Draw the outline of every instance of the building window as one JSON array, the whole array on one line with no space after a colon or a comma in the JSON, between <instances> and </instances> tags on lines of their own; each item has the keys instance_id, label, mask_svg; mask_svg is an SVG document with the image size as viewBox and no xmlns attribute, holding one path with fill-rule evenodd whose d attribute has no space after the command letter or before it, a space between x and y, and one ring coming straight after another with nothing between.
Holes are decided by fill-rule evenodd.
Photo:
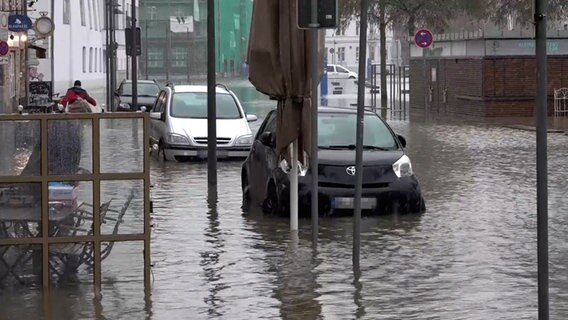
<instances>
[{"instance_id":1,"label":"building window","mask_svg":"<svg viewBox=\"0 0 568 320\"><path fill-rule=\"evenodd\" d=\"M158 17L157 9L156 6L150 6L152 7L148 7L148 12L147 10L148 18L148 19L152 21L156 21Z\"/></svg>"},{"instance_id":2,"label":"building window","mask_svg":"<svg viewBox=\"0 0 568 320\"><path fill-rule=\"evenodd\" d=\"M153 47L149 47L148 50L148 67L151 68L156 68L163 67L163 50L160 48Z\"/></svg>"},{"instance_id":3,"label":"building window","mask_svg":"<svg viewBox=\"0 0 568 320\"><path fill-rule=\"evenodd\" d=\"M101 59L102 68L103 72L106 73L106 68L107 68L106 64L106 54L107 56L106 50L103 50L103 52L101 58L102 59L105 59L104 61L102 60Z\"/></svg>"},{"instance_id":4,"label":"building window","mask_svg":"<svg viewBox=\"0 0 568 320\"><path fill-rule=\"evenodd\" d=\"M82 26L86 26L85 5L85 0L80 0L80 6L81 24Z\"/></svg>"},{"instance_id":5,"label":"building window","mask_svg":"<svg viewBox=\"0 0 568 320\"><path fill-rule=\"evenodd\" d=\"M98 72L98 50L96 47L94 50L94 71L95 73Z\"/></svg>"},{"instance_id":6,"label":"building window","mask_svg":"<svg viewBox=\"0 0 568 320\"><path fill-rule=\"evenodd\" d=\"M83 47L82 50L82 65L83 73L86 73L87 71L87 66L86 47Z\"/></svg>"},{"instance_id":7,"label":"building window","mask_svg":"<svg viewBox=\"0 0 568 320\"><path fill-rule=\"evenodd\" d=\"M369 57L373 62L375 59L375 47L376 46L372 45L370 46L369 47Z\"/></svg>"},{"instance_id":8,"label":"building window","mask_svg":"<svg viewBox=\"0 0 568 320\"><path fill-rule=\"evenodd\" d=\"M340 26L337 30L336 33L337 36L344 36L345 34L345 27Z\"/></svg>"},{"instance_id":9,"label":"building window","mask_svg":"<svg viewBox=\"0 0 568 320\"><path fill-rule=\"evenodd\" d=\"M359 59L359 47L356 47L356 61L360 60Z\"/></svg>"},{"instance_id":10,"label":"building window","mask_svg":"<svg viewBox=\"0 0 568 320\"><path fill-rule=\"evenodd\" d=\"M93 0L92 0L93 16L93 20L94 28L95 30L99 30L98 21L98 12L97 1Z\"/></svg>"},{"instance_id":11,"label":"building window","mask_svg":"<svg viewBox=\"0 0 568 320\"><path fill-rule=\"evenodd\" d=\"M92 46L89 50L89 73L92 73L93 71L93 50Z\"/></svg>"},{"instance_id":12,"label":"building window","mask_svg":"<svg viewBox=\"0 0 568 320\"><path fill-rule=\"evenodd\" d=\"M360 23L358 20L356 23L356 35L358 36L360 33Z\"/></svg>"},{"instance_id":13,"label":"building window","mask_svg":"<svg viewBox=\"0 0 568 320\"><path fill-rule=\"evenodd\" d=\"M187 54L187 48L183 47L174 47L172 51L172 56L173 60L172 65L174 67L184 67L186 66Z\"/></svg>"},{"instance_id":14,"label":"building window","mask_svg":"<svg viewBox=\"0 0 568 320\"><path fill-rule=\"evenodd\" d=\"M93 29L92 12L91 0L87 0L88 4L88 9L89 25L89 29Z\"/></svg>"},{"instance_id":15,"label":"building window","mask_svg":"<svg viewBox=\"0 0 568 320\"><path fill-rule=\"evenodd\" d=\"M338 47L337 50L337 58L338 62L344 62L345 60L345 47Z\"/></svg>"},{"instance_id":16,"label":"building window","mask_svg":"<svg viewBox=\"0 0 568 320\"><path fill-rule=\"evenodd\" d=\"M64 0L63 5L63 23L66 24L70 24L70 0Z\"/></svg>"}]
</instances>

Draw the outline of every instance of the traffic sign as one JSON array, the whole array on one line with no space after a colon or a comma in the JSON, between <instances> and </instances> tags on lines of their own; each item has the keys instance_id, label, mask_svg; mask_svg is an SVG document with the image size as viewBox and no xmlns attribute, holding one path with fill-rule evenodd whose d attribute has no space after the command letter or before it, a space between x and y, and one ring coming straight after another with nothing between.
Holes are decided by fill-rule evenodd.
<instances>
[{"instance_id":1,"label":"traffic sign","mask_svg":"<svg viewBox=\"0 0 568 320\"><path fill-rule=\"evenodd\" d=\"M4 56L8 54L9 52L9 46L7 42L2 40L0 40L0 56Z\"/></svg>"},{"instance_id":2,"label":"traffic sign","mask_svg":"<svg viewBox=\"0 0 568 320\"><path fill-rule=\"evenodd\" d=\"M417 31L414 38L417 46L423 48L427 48L431 46L433 41L433 34L428 29L422 28Z\"/></svg>"},{"instance_id":3,"label":"traffic sign","mask_svg":"<svg viewBox=\"0 0 568 320\"><path fill-rule=\"evenodd\" d=\"M335 49L334 48L330 48L329 51L332 55L333 54L335 53Z\"/></svg>"},{"instance_id":4,"label":"traffic sign","mask_svg":"<svg viewBox=\"0 0 568 320\"><path fill-rule=\"evenodd\" d=\"M10 15L8 18L8 30L18 32L22 31L26 31L32 28L32 22L30 18L28 16L24 15L14 14L15 15Z\"/></svg>"}]
</instances>

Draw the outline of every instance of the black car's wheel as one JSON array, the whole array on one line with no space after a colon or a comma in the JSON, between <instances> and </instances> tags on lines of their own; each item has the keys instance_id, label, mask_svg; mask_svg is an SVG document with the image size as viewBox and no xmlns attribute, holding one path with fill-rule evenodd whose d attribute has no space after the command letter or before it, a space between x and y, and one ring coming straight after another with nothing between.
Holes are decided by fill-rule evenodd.
<instances>
[{"instance_id":1,"label":"black car's wheel","mask_svg":"<svg viewBox=\"0 0 568 320\"><path fill-rule=\"evenodd\" d=\"M250 193L249 189L248 180L246 172L244 172L243 171L241 184L242 188L242 209L247 212L250 207Z\"/></svg>"},{"instance_id":2,"label":"black car's wheel","mask_svg":"<svg viewBox=\"0 0 568 320\"><path fill-rule=\"evenodd\" d=\"M265 213L274 214L278 215L282 213L282 208L280 198L277 191L276 186L274 183L270 183L267 192L266 199L263 201L262 208Z\"/></svg>"},{"instance_id":3,"label":"black car's wheel","mask_svg":"<svg viewBox=\"0 0 568 320\"><path fill-rule=\"evenodd\" d=\"M166 162L168 161L167 156L166 158L165 150L163 142L160 142L159 144L158 155L158 159L163 161Z\"/></svg>"}]
</instances>

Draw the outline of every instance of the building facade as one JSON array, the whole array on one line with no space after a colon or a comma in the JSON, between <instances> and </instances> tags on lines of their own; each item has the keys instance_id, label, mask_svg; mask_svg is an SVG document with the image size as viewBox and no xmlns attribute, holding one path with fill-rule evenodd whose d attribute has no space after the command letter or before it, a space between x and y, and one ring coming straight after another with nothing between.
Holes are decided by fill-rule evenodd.
<instances>
[{"instance_id":1,"label":"building facade","mask_svg":"<svg viewBox=\"0 0 568 320\"><path fill-rule=\"evenodd\" d=\"M410 106L415 109L424 109L435 112L460 114L487 117L534 116L536 86L536 75L535 44L532 28L511 25L502 28L489 24L473 30L465 30L436 35L431 49L424 50L413 45L411 49ZM568 87L568 28L562 23L550 23L548 33L548 81L549 111L552 111L554 89Z\"/></svg>"},{"instance_id":2,"label":"building facade","mask_svg":"<svg viewBox=\"0 0 568 320\"><path fill-rule=\"evenodd\" d=\"M140 60L141 76L150 79L178 82L199 82L205 79L207 71L207 2L203 0L171 0L167 1L153 0L141 0L140 20L142 44L142 56ZM216 48L216 70L222 76L234 76L240 74L242 66L246 59L252 12L252 0L215 0Z\"/></svg>"},{"instance_id":3,"label":"building facade","mask_svg":"<svg viewBox=\"0 0 568 320\"><path fill-rule=\"evenodd\" d=\"M325 43L328 63L341 65L353 71L357 71L359 62L359 36L360 24L359 20L354 19L345 26L336 29L326 30ZM378 27L370 24L367 33L367 63L380 63L380 40ZM387 64L397 63L399 60L398 52L393 44L392 31L387 28L387 37L386 41L387 51Z\"/></svg>"}]
</instances>

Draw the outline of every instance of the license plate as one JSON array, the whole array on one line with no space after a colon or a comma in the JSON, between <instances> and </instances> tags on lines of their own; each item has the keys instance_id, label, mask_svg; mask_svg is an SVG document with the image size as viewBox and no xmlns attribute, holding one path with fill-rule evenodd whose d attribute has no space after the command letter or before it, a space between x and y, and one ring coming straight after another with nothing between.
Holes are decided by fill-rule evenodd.
<instances>
[{"instance_id":1,"label":"license plate","mask_svg":"<svg viewBox=\"0 0 568 320\"><path fill-rule=\"evenodd\" d=\"M336 209L354 209L354 198L350 197L337 197L333 199L332 207ZM376 208L376 198L362 198L361 201L361 209L366 210L368 210Z\"/></svg>"}]
</instances>

